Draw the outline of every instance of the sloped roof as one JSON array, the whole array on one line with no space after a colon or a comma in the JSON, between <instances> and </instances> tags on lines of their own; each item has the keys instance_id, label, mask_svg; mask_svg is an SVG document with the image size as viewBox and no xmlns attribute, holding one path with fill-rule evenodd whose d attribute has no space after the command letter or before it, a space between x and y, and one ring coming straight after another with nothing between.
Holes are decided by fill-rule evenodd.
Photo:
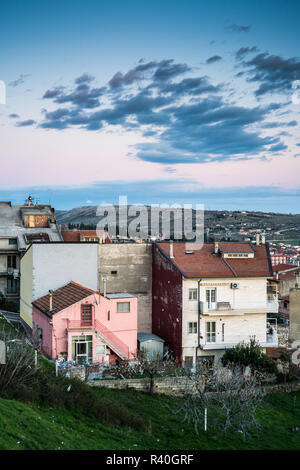
<instances>
[{"instance_id":1,"label":"sloped roof","mask_svg":"<svg viewBox=\"0 0 300 470\"><path fill-rule=\"evenodd\" d=\"M240 243L220 242L219 244L220 248L223 253L248 253L253 254L255 251L253 247L250 243Z\"/></svg>"},{"instance_id":2,"label":"sloped roof","mask_svg":"<svg viewBox=\"0 0 300 470\"><path fill-rule=\"evenodd\" d=\"M300 267L295 266L297 265L283 264L273 265L273 272L278 272L282 271L295 269L295 270Z\"/></svg>"},{"instance_id":3,"label":"sloped roof","mask_svg":"<svg viewBox=\"0 0 300 470\"><path fill-rule=\"evenodd\" d=\"M53 292L52 310L49 312L50 299L50 295L48 294L37 299L31 304L44 313L51 317L55 314L84 299L90 296L96 292L72 281L68 284L54 291Z\"/></svg>"},{"instance_id":4,"label":"sloped roof","mask_svg":"<svg viewBox=\"0 0 300 470\"><path fill-rule=\"evenodd\" d=\"M143 342L151 340L154 340L160 342L165 342L165 340L164 340L158 336L152 333L147 333L141 332L139 333L138 331L137 336L138 341Z\"/></svg>"},{"instance_id":5,"label":"sloped roof","mask_svg":"<svg viewBox=\"0 0 300 470\"><path fill-rule=\"evenodd\" d=\"M105 239L109 238L108 233L104 230L62 230L61 233L63 240L67 242L79 242L80 240L80 235L82 235L85 237L93 237L93 238L97 237L101 237L105 236Z\"/></svg>"},{"instance_id":6,"label":"sloped roof","mask_svg":"<svg viewBox=\"0 0 300 470\"><path fill-rule=\"evenodd\" d=\"M192 278L222 278L245 277L267 277L272 275L272 269L267 245L256 246L255 249L254 257L241 259L237 258L224 259L220 254L214 254L214 243L205 243L200 250L195 249L193 254L185 254L185 243L178 242L173 244L174 257L171 261L175 264L185 277ZM232 249L233 254L238 247L239 253L243 246L241 245L246 245L244 249L248 250L250 245L246 242L245 244L232 242L227 242L226 250ZM157 245L163 253L169 257L170 253L170 244L167 242L158 242Z\"/></svg>"}]
</instances>

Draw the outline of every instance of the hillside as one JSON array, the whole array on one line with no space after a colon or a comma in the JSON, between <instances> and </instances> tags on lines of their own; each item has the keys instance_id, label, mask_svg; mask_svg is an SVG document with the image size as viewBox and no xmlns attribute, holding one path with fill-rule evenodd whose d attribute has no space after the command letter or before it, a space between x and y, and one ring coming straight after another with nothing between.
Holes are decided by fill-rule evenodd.
<instances>
[{"instance_id":1,"label":"hillside","mask_svg":"<svg viewBox=\"0 0 300 470\"><path fill-rule=\"evenodd\" d=\"M143 418L145 425L145 430L141 431L125 427L103 424L95 419L85 416L75 410L71 411L64 408L47 408L33 404L27 404L17 401L0 398L0 449L4 450L11 449L78 449L139 450L144 449L159 450L230 449L281 449L295 450L300 448L300 432L292 429L300 426L300 393L274 395L267 398L264 409L260 414L262 427L258 434L249 437L245 442L239 434L229 434L215 441L211 439L212 431L208 431L206 436L202 431L197 437L194 433L192 426L183 421L183 415L174 415L167 407L175 408L174 399L167 397L151 396L133 391L99 390L99 394L117 405L122 402L131 414Z\"/></svg>"},{"instance_id":2,"label":"hillside","mask_svg":"<svg viewBox=\"0 0 300 470\"><path fill-rule=\"evenodd\" d=\"M266 232L267 241L284 241L291 240L296 242L296 244L300 244L300 214L288 214L240 211L205 211L204 216L205 234L212 239L217 235L220 239L237 240L254 239L254 232L259 229ZM57 211L56 215L58 223L65 225L71 224L77 226L84 225L80 228L86 228L90 229L95 228L97 224L102 218L96 215L97 210L97 206L83 206L64 211ZM140 228L146 233L151 230L150 208L148 205L148 221ZM195 230L196 218L196 212L193 210L193 227ZM174 224L173 214L171 214L171 231ZM117 222L118 223L118 206L116 206ZM159 236L159 233L152 232L152 236ZM128 223L134 219L134 217L128 217ZM159 212L161 209L152 209ZM159 231L163 232L161 226ZM139 206L135 206L137 210ZM162 209L165 211L170 209Z\"/></svg>"}]
</instances>

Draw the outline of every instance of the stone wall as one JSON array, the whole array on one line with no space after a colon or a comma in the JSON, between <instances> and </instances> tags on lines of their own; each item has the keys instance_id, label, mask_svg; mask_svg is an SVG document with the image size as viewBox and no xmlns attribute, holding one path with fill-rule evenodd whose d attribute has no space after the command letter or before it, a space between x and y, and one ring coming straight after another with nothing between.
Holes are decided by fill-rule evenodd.
<instances>
[{"instance_id":1,"label":"stone wall","mask_svg":"<svg viewBox=\"0 0 300 470\"><path fill-rule=\"evenodd\" d=\"M94 387L100 387L123 390L129 388L144 392L148 392L150 387L150 379L146 378L140 379L117 379L93 381L87 383ZM166 378L155 378L153 390L156 393L174 396L181 396L186 388L188 383L188 379L184 377L170 377ZM292 382L285 384L275 384L262 386L262 390L264 394L268 394L284 392L290 392L300 390L300 381Z\"/></svg>"}]
</instances>

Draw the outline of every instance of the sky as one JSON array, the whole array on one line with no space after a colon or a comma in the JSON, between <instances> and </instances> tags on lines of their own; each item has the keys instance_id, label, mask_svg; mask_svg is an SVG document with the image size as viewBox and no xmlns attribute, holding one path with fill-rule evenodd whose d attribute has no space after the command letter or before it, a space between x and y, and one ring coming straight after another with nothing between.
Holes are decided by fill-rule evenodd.
<instances>
[{"instance_id":1,"label":"sky","mask_svg":"<svg viewBox=\"0 0 300 470\"><path fill-rule=\"evenodd\" d=\"M79 206L118 203L119 196L127 196L129 204L204 204L206 209L255 210L274 212L300 213L300 57L300 2L290 0L283 1L185 0L117 1L87 0L1 0L0 7L0 199L20 203L30 194L41 203L50 203L59 210ZM6 88L6 99L1 101L1 82Z\"/></svg>"}]
</instances>

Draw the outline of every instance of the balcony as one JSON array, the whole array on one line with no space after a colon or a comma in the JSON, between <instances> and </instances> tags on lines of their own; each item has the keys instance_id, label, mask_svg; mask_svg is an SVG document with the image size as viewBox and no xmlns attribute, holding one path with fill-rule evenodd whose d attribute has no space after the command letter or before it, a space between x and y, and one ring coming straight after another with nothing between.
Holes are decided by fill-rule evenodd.
<instances>
[{"instance_id":1,"label":"balcony","mask_svg":"<svg viewBox=\"0 0 300 470\"><path fill-rule=\"evenodd\" d=\"M204 315L220 315L224 316L229 315L239 315L261 313L278 313L278 301L276 298L272 299L267 298L265 304L258 305L249 301L248 305L244 307L238 307L234 306L229 302L200 302L201 306L201 313Z\"/></svg>"},{"instance_id":2,"label":"balcony","mask_svg":"<svg viewBox=\"0 0 300 470\"><path fill-rule=\"evenodd\" d=\"M255 338L263 348L268 347L278 347L277 323L276 319L268 319L264 339L259 340L255 335L249 335L243 334L234 335L226 334L222 337L221 333L213 333L204 337L200 339L200 345L201 349L205 350L226 349L235 347L238 344L243 342L245 343L249 343L251 339Z\"/></svg>"}]
</instances>

